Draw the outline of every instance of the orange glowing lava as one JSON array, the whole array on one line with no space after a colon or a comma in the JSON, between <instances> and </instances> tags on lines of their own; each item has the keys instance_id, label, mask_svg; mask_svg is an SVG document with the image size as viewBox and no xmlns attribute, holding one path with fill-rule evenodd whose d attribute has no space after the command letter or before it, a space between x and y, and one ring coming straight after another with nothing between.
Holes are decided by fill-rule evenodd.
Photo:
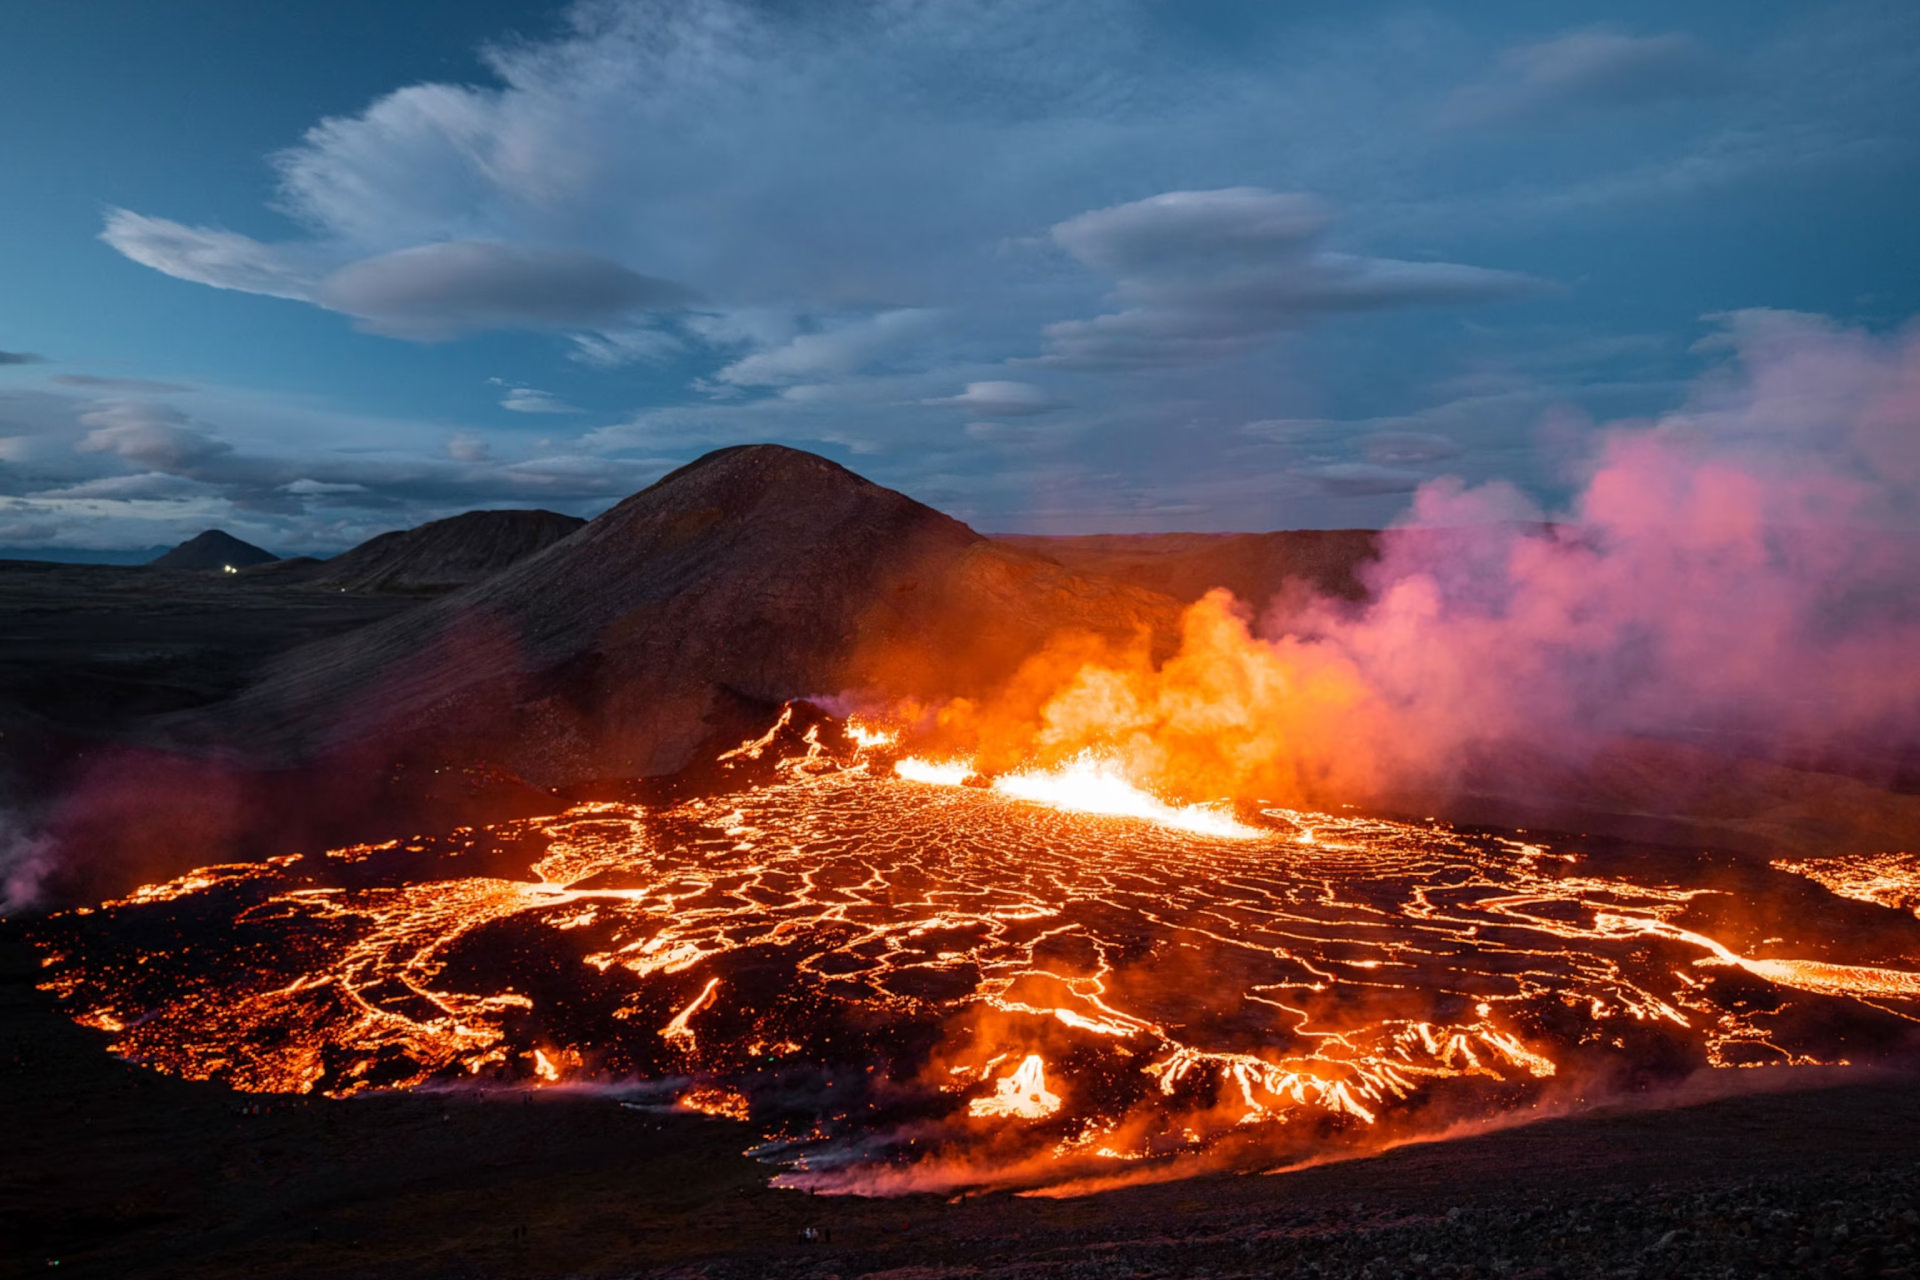
<instances>
[{"instance_id":1,"label":"orange glowing lava","mask_svg":"<svg viewBox=\"0 0 1920 1280\"><path fill-rule=\"evenodd\" d=\"M994 1096L974 1099L969 1105L969 1113L976 1117L1008 1117L1039 1120L1060 1110L1060 1097L1048 1090L1043 1059L1037 1054L1028 1054L1014 1071L996 1081Z\"/></svg>"},{"instance_id":2,"label":"orange glowing lava","mask_svg":"<svg viewBox=\"0 0 1920 1280\"><path fill-rule=\"evenodd\" d=\"M867 723L854 716L845 722L845 732L860 750L867 751L879 748L890 748L898 743L899 736L896 731Z\"/></svg>"},{"instance_id":3,"label":"orange glowing lava","mask_svg":"<svg viewBox=\"0 0 1920 1280\"><path fill-rule=\"evenodd\" d=\"M748 1098L737 1090L721 1086L702 1086L688 1091L680 1096L675 1105L681 1109L717 1117L744 1122L750 1117L750 1103Z\"/></svg>"},{"instance_id":4,"label":"orange glowing lava","mask_svg":"<svg viewBox=\"0 0 1920 1280\"><path fill-rule=\"evenodd\" d=\"M1049 769L1028 769L1004 775L994 780L993 789L1010 797L1073 812L1141 820L1200 835L1232 839L1256 838L1260 833L1216 809L1195 805L1171 805L1130 782L1116 763L1085 750L1062 765Z\"/></svg>"},{"instance_id":5,"label":"orange glowing lava","mask_svg":"<svg viewBox=\"0 0 1920 1280\"><path fill-rule=\"evenodd\" d=\"M846 739L789 717L732 755L774 769L736 790L650 807L602 802L498 826L203 871L37 925L43 983L120 1054L158 1070L254 1090L343 1094L440 1082L655 1082L685 1107L754 1124L793 1185L862 1190L1096 1184L1120 1163L1154 1178L1185 1168L1283 1166L1599 1096L1606 1081L1637 1072L1873 1060L1905 1051L1920 1015L1920 976L1892 957L1920 955L1920 919L1862 901L1859 936L1796 934L1766 902L1804 898L1806 868L1647 854L1265 805L1233 813L1160 799L1111 760L1080 754L971 785L973 762L890 761L893 744Z\"/></svg>"},{"instance_id":6,"label":"orange glowing lava","mask_svg":"<svg viewBox=\"0 0 1920 1280\"><path fill-rule=\"evenodd\" d=\"M932 785L951 786L962 786L973 773L971 762L960 760L931 761L913 757L908 757L895 762L894 773L903 779Z\"/></svg>"},{"instance_id":7,"label":"orange glowing lava","mask_svg":"<svg viewBox=\"0 0 1920 1280\"><path fill-rule=\"evenodd\" d=\"M1920 856L1907 853L1883 853L1842 858L1776 861L1773 865L1780 869L1808 877L1840 896L1920 914Z\"/></svg>"}]
</instances>

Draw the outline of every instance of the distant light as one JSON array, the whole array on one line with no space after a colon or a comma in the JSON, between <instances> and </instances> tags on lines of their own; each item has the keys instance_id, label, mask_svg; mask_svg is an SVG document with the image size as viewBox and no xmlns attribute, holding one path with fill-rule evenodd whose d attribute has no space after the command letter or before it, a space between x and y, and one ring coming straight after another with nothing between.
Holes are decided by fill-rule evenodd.
<instances>
[{"instance_id":1,"label":"distant light","mask_svg":"<svg viewBox=\"0 0 1920 1280\"><path fill-rule=\"evenodd\" d=\"M222 565L224 573L233 574L237 573L237 569L230 564Z\"/></svg>"}]
</instances>

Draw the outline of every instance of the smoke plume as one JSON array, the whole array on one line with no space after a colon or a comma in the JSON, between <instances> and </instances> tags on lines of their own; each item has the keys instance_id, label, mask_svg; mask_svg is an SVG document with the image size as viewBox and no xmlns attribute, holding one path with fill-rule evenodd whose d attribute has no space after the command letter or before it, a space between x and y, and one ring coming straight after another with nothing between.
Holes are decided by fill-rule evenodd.
<instances>
[{"instance_id":1,"label":"smoke plume","mask_svg":"<svg viewBox=\"0 0 1920 1280\"><path fill-rule=\"evenodd\" d=\"M1228 795L1330 802L1485 786L1487 774L1572 766L1623 740L1687 744L1730 755L1833 764L1888 780L1920 743L1920 541L1911 527L1920 477L1920 327L1882 337L1793 313L1739 312L1704 346L1724 359L1676 411L1656 420L1616 423L1600 432L1575 499L1550 519L1511 485L1435 480L1417 492L1408 518L1385 535L1362 605L1290 592L1255 609L1218 591L1189 609L1178 654L1166 661L1065 640L1034 660L1003 699L954 703L940 713L937 733L993 770L1036 757L1053 763L1090 749L1118 758L1136 780L1197 799Z\"/></svg>"},{"instance_id":2,"label":"smoke plume","mask_svg":"<svg viewBox=\"0 0 1920 1280\"><path fill-rule=\"evenodd\" d=\"M0 918L35 908L42 899L45 882L55 868L55 843L39 824L23 811L0 808Z\"/></svg>"}]
</instances>

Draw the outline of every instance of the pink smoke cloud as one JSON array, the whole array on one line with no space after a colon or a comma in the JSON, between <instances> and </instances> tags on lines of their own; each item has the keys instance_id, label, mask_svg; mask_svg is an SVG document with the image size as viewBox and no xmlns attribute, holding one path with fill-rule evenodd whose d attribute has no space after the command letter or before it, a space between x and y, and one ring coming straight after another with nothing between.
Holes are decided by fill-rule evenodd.
<instances>
[{"instance_id":1,"label":"pink smoke cloud","mask_svg":"<svg viewBox=\"0 0 1920 1280\"><path fill-rule=\"evenodd\" d=\"M1510 485L1433 481L1417 492L1409 519L1385 537L1383 557L1370 571L1371 602L1355 611L1323 603L1289 616L1269 615L1267 634L1299 633L1344 656L1389 708L1400 774L1477 744L1521 744L1562 757L1624 733L1800 750L1896 750L1920 743L1920 552L1913 521L1920 462L1920 327L1881 337L1798 314L1749 312L1730 315L1705 347L1729 358L1698 384L1682 408L1655 421L1618 424L1602 432L1579 497L1551 525Z\"/></svg>"}]
</instances>

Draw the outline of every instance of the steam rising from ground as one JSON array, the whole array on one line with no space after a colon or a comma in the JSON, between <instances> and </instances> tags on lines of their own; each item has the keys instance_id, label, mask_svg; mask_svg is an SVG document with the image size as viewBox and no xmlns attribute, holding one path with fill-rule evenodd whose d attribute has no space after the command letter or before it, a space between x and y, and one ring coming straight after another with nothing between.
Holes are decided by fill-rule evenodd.
<instances>
[{"instance_id":1,"label":"steam rising from ground","mask_svg":"<svg viewBox=\"0 0 1920 1280\"><path fill-rule=\"evenodd\" d=\"M39 903L44 880L51 874L56 861L54 841L28 813L0 807L0 916L31 909Z\"/></svg>"},{"instance_id":2,"label":"steam rising from ground","mask_svg":"<svg viewBox=\"0 0 1920 1280\"><path fill-rule=\"evenodd\" d=\"M989 772L1103 752L1137 783L1190 798L1356 799L1453 787L1520 758L1570 765L1623 735L1689 741L1749 754L1846 759L1852 768L1891 767L1920 742L1920 540L1911 524L1920 477L1920 328L1881 338L1798 315L1750 311L1729 317L1718 344L1731 358L1674 414L1605 431L1578 498L1555 524L1505 482L1472 488L1444 479L1421 488L1406 523L1386 534L1365 605L1283 596L1260 617L1219 592L1189 610L1179 653L1169 662L1067 640L1034 660L1003 698L948 704L933 720L933 739L979 758Z\"/></svg>"}]
</instances>

